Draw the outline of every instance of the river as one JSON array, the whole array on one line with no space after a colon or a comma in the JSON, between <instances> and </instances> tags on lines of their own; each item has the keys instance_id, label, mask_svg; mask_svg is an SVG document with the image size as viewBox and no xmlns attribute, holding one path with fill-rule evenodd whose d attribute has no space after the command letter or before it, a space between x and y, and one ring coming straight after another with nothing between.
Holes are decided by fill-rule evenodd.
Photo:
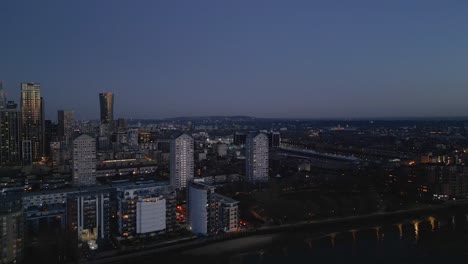
<instances>
[{"instance_id":1,"label":"river","mask_svg":"<svg viewBox=\"0 0 468 264\"><path fill-rule=\"evenodd\" d=\"M143 257L130 261L136 263L167 263L202 263L206 264L215 263L249 264L266 263L445 263L468 263L468 214L460 213L453 215L435 215L406 220L401 222L370 225L344 230L326 231L319 233L315 232L301 231L268 235L260 235L227 241L193 249L168 256L159 256Z\"/></svg>"}]
</instances>

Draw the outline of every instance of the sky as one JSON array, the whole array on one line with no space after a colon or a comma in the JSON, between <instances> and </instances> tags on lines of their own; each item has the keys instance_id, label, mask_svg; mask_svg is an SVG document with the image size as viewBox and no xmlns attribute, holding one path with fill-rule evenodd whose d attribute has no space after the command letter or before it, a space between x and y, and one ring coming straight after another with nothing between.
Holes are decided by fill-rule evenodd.
<instances>
[{"instance_id":1,"label":"sky","mask_svg":"<svg viewBox=\"0 0 468 264\"><path fill-rule=\"evenodd\" d=\"M217 0L138 0L22 1L0 1L0 75L10 99L19 100L20 82L39 82L46 105L46 118L55 120L59 109L73 109L78 119L99 119L99 92L113 92L115 96L114 118L159 118L183 116L224 115L244 115L260 117L312 118L419 117L468 116L468 1L404 0L381 1L369 0L338 1L254 0L221 1Z\"/></svg>"}]
</instances>

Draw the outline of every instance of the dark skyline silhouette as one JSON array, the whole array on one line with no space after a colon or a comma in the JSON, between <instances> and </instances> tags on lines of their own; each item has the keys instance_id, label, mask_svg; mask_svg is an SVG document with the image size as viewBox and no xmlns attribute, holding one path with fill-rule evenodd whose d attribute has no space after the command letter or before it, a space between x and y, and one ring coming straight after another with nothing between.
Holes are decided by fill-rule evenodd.
<instances>
[{"instance_id":1,"label":"dark skyline silhouette","mask_svg":"<svg viewBox=\"0 0 468 264\"><path fill-rule=\"evenodd\" d=\"M234 1L114 1L9 1L0 4L0 75L9 98L19 102L20 82L39 82L46 105L46 118L55 120L59 109L73 109L78 119L99 119L99 92L113 92L115 96L115 118L157 118L181 116L220 115L243 115L261 117L318 118L468 116L468 66L468 2L412 1Z\"/></svg>"}]
</instances>

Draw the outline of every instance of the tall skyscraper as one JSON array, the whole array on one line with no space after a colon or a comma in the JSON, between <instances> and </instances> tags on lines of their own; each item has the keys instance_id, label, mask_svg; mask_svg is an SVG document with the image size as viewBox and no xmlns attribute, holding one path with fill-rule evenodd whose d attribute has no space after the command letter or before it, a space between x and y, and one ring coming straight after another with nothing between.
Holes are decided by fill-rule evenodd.
<instances>
[{"instance_id":1,"label":"tall skyscraper","mask_svg":"<svg viewBox=\"0 0 468 264\"><path fill-rule=\"evenodd\" d=\"M177 189L184 188L186 187L188 182L193 178L194 170L194 141L192 137L186 134L182 134L171 142L171 148L170 152L171 157L170 164L170 181L172 186Z\"/></svg>"},{"instance_id":2,"label":"tall skyscraper","mask_svg":"<svg viewBox=\"0 0 468 264\"><path fill-rule=\"evenodd\" d=\"M250 133L246 140L246 175L249 181L253 183L260 182L264 182L268 181L269 173L269 140L268 136L262 133Z\"/></svg>"},{"instance_id":3,"label":"tall skyscraper","mask_svg":"<svg viewBox=\"0 0 468 264\"><path fill-rule=\"evenodd\" d=\"M17 108L17 104L12 101L8 101L6 107L0 110L0 166L12 166L21 165L20 151L21 149L20 141L21 137L20 132L21 122L20 124L21 115Z\"/></svg>"},{"instance_id":4,"label":"tall skyscraper","mask_svg":"<svg viewBox=\"0 0 468 264\"><path fill-rule=\"evenodd\" d=\"M59 110L58 113L58 134L65 139L65 142L69 143L72 139L73 134L74 130L74 112L70 110Z\"/></svg>"},{"instance_id":5,"label":"tall skyscraper","mask_svg":"<svg viewBox=\"0 0 468 264\"><path fill-rule=\"evenodd\" d=\"M21 129L22 135L22 140L31 140L31 148L33 160L40 160L44 153L45 148L44 133L44 102L40 95L40 85L36 83L21 83L21 119L22 125Z\"/></svg>"},{"instance_id":6,"label":"tall skyscraper","mask_svg":"<svg viewBox=\"0 0 468 264\"><path fill-rule=\"evenodd\" d=\"M99 94L100 104L100 111L101 123L108 123L108 124L112 123L113 119L114 96L113 93L108 92L106 93L101 93Z\"/></svg>"},{"instance_id":7,"label":"tall skyscraper","mask_svg":"<svg viewBox=\"0 0 468 264\"><path fill-rule=\"evenodd\" d=\"M73 165L72 173L73 177L73 184L77 186L88 186L96 184L96 141L93 137L83 134L75 139L73 142L73 159L72 157Z\"/></svg>"}]
</instances>

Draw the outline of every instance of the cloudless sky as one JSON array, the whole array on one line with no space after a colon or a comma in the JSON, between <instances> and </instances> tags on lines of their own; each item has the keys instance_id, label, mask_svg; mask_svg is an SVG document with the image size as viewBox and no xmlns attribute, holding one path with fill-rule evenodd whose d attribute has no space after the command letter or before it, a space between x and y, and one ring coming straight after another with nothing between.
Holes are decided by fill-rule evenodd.
<instances>
[{"instance_id":1,"label":"cloudless sky","mask_svg":"<svg viewBox=\"0 0 468 264\"><path fill-rule=\"evenodd\" d=\"M0 80L4 80L9 98L19 100L19 82L39 82L46 105L46 118L55 120L57 109L73 109L79 119L99 119L98 92L115 92L115 117L136 118L153 118L207 115L247 115L261 117L293 117L312 118L468 116L468 1L412 0L377 1L373 0L333 1L245 0L229 1L211 0L147 0L82 0L78 1L17 0L0 2Z\"/></svg>"}]
</instances>

